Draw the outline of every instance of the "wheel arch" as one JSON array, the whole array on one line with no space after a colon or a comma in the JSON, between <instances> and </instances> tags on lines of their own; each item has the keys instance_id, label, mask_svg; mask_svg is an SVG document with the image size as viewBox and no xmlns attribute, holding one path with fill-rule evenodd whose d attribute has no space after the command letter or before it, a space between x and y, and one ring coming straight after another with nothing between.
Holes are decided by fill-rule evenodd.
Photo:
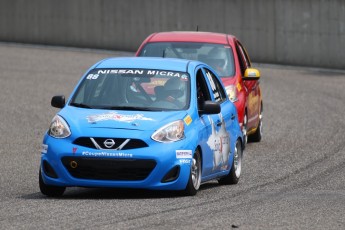
<instances>
[{"instance_id":1,"label":"wheel arch","mask_svg":"<svg viewBox=\"0 0 345 230\"><path fill-rule=\"evenodd\" d=\"M198 145L195 150L198 150L200 155L201 163L201 172L203 172L203 162L204 164L203 159L203 153L200 145Z\"/></svg>"},{"instance_id":2,"label":"wheel arch","mask_svg":"<svg viewBox=\"0 0 345 230\"><path fill-rule=\"evenodd\" d=\"M238 137L237 140L239 140L241 144L242 152L242 156L243 154L244 151L242 151L246 148L245 147L244 143L241 137Z\"/></svg>"}]
</instances>

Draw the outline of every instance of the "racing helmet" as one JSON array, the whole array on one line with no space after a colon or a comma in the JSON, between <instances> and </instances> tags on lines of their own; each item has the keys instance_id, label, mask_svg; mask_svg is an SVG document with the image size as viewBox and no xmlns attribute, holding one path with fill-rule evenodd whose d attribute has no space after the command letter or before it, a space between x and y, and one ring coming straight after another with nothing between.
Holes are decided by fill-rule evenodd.
<instances>
[{"instance_id":1,"label":"racing helmet","mask_svg":"<svg viewBox=\"0 0 345 230\"><path fill-rule=\"evenodd\" d=\"M228 67L229 57L228 59L227 49L218 47L214 47L208 54L208 64L218 72L221 76L228 72L227 67Z\"/></svg>"},{"instance_id":2,"label":"racing helmet","mask_svg":"<svg viewBox=\"0 0 345 230\"><path fill-rule=\"evenodd\" d=\"M164 85L164 90L166 95L169 96L173 97L174 99L183 98L181 97L185 96L186 86L186 82L180 79L181 78L173 77L175 78L170 78Z\"/></svg>"}]
</instances>

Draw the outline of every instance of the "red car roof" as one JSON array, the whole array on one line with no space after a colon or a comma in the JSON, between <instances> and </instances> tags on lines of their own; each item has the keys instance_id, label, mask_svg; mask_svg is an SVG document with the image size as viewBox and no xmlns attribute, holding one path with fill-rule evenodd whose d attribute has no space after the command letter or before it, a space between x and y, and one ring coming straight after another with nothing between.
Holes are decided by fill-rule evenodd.
<instances>
[{"instance_id":1,"label":"red car roof","mask_svg":"<svg viewBox=\"0 0 345 230\"><path fill-rule=\"evenodd\" d=\"M221 44L228 44L227 37L231 40L235 37L234 36L220 33L205 32L185 31L177 31L173 32L162 32L153 34L147 42L203 42Z\"/></svg>"}]
</instances>

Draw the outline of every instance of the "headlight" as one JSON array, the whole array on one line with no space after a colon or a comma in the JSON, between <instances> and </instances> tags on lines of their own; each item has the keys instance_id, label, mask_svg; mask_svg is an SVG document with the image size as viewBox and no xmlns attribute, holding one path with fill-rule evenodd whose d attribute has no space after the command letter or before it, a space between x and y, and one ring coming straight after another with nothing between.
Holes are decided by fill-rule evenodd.
<instances>
[{"instance_id":1,"label":"headlight","mask_svg":"<svg viewBox=\"0 0 345 230\"><path fill-rule=\"evenodd\" d=\"M237 91L235 85L230 85L226 87L225 86L226 92L227 94L229 99L233 102L237 101L238 100L237 95Z\"/></svg>"},{"instance_id":2,"label":"headlight","mask_svg":"<svg viewBox=\"0 0 345 230\"><path fill-rule=\"evenodd\" d=\"M184 124L182 120L178 120L178 121L173 122L166 125L159 129L155 132L154 131L153 135L150 137L154 140L158 142L162 142L166 143L169 142L173 142L181 140L184 138Z\"/></svg>"},{"instance_id":3,"label":"headlight","mask_svg":"<svg viewBox=\"0 0 345 230\"><path fill-rule=\"evenodd\" d=\"M52 119L52 120L51 124L49 128L48 133L49 135L55 138L65 138L71 135L70 129L69 128L65 120L61 117L57 115Z\"/></svg>"}]
</instances>

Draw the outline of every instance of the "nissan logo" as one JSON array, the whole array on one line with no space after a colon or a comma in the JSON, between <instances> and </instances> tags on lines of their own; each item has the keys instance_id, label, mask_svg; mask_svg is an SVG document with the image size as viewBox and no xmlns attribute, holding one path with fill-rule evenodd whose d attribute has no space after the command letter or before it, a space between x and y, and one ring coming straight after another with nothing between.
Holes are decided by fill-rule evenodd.
<instances>
[{"instance_id":1,"label":"nissan logo","mask_svg":"<svg viewBox=\"0 0 345 230\"><path fill-rule=\"evenodd\" d=\"M107 148L111 148L115 145L115 141L112 139L106 139L104 142L104 146Z\"/></svg>"}]
</instances>

